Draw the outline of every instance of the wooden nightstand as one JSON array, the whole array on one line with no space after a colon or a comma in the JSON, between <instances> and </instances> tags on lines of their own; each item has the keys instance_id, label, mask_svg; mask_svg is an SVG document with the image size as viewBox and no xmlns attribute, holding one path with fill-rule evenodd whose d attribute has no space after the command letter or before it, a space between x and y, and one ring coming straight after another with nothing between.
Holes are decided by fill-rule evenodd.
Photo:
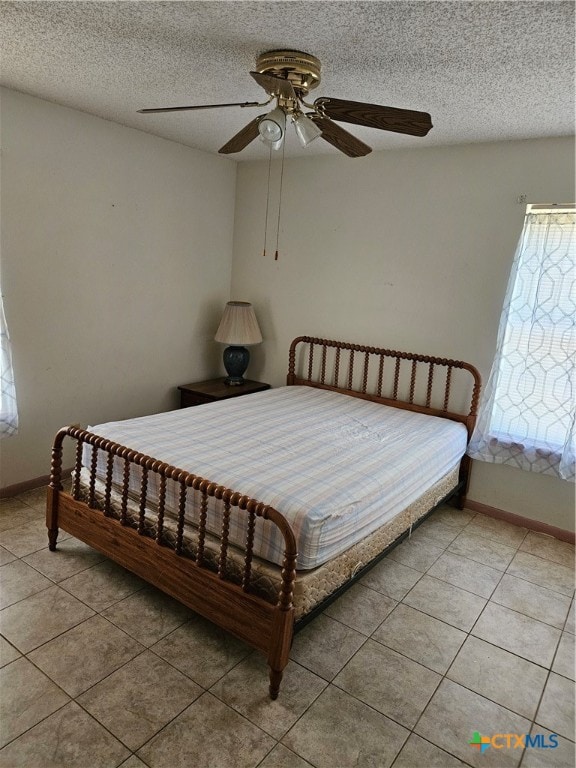
<instances>
[{"instance_id":1,"label":"wooden nightstand","mask_svg":"<svg viewBox=\"0 0 576 768\"><path fill-rule=\"evenodd\" d=\"M225 377L178 386L181 396L180 408L199 405L249 394L270 389L270 384L249 380L245 380L243 385L231 386L225 384Z\"/></svg>"}]
</instances>

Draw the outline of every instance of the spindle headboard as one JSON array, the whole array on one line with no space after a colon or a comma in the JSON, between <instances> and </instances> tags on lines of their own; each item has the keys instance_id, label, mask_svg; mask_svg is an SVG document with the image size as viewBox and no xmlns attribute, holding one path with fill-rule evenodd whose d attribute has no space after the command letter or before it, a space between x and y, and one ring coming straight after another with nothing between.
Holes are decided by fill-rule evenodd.
<instances>
[{"instance_id":1,"label":"spindle headboard","mask_svg":"<svg viewBox=\"0 0 576 768\"><path fill-rule=\"evenodd\" d=\"M372 347L306 336L301 336L291 342L287 385L306 385L339 392L392 406L446 418L464 423L470 436L475 423L481 384L480 374L474 366L466 362Z\"/></svg>"}]
</instances>

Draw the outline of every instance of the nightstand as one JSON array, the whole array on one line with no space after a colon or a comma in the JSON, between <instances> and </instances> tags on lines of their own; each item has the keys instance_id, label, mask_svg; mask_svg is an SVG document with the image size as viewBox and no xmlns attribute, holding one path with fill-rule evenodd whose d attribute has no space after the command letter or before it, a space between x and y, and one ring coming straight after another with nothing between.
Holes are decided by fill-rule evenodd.
<instances>
[{"instance_id":1,"label":"nightstand","mask_svg":"<svg viewBox=\"0 0 576 768\"><path fill-rule=\"evenodd\" d=\"M199 405L249 394L270 389L270 384L249 380L245 380L243 384L234 386L225 385L225 377L179 386L181 398L180 408Z\"/></svg>"}]
</instances>

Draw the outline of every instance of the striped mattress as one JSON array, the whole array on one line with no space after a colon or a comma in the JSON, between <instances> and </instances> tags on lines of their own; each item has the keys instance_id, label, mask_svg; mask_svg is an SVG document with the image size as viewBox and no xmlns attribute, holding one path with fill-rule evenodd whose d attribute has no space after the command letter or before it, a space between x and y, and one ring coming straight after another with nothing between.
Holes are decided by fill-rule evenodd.
<instances>
[{"instance_id":1,"label":"striped mattress","mask_svg":"<svg viewBox=\"0 0 576 768\"><path fill-rule=\"evenodd\" d=\"M286 517L294 532L298 550L297 569L306 571L328 562L388 522L457 466L466 449L467 432L461 423L390 407L335 392L301 386L290 386L186 409L89 427L89 431L273 506ZM276 564L282 564L284 539L273 524L258 518L254 548L255 555ZM245 538L244 515L233 509L229 539L240 546ZM212 497L209 501L207 528L217 536L221 528L221 513ZM179 489L177 482L167 483L166 514L177 509ZM198 516L196 492L189 490L185 520L193 525ZM148 506L153 511L157 496L156 475L149 473ZM141 480L138 467L132 466L130 489L134 497L139 491ZM121 489L123 464L119 459L114 468L113 487L117 492ZM97 477L105 478L106 456L99 451ZM92 447L84 446L84 464L89 467Z\"/></svg>"}]
</instances>

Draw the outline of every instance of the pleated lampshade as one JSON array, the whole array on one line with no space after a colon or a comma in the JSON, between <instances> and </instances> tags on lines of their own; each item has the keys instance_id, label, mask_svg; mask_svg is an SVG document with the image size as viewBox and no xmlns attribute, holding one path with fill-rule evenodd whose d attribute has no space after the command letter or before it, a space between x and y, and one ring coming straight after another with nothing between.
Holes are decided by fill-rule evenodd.
<instances>
[{"instance_id":1,"label":"pleated lampshade","mask_svg":"<svg viewBox=\"0 0 576 768\"><path fill-rule=\"evenodd\" d=\"M263 339L253 307L249 302L231 301L226 304L223 316L215 336L215 340L222 343L237 346L249 346L261 343Z\"/></svg>"}]
</instances>

